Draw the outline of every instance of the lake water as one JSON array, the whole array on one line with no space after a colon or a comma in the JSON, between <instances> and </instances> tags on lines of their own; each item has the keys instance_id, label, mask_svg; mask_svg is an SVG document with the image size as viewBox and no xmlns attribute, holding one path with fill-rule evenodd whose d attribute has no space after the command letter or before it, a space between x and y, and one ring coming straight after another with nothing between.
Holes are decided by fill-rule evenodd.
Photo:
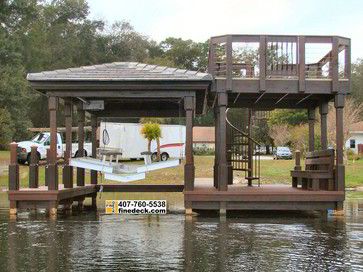
<instances>
[{"instance_id":1,"label":"lake water","mask_svg":"<svg viewBox=\"0 0 363 272\"><path fill-rule=\"evenodd\" d=\"M0 271L185 271L363 271L363 201L346 203L346 215L342 217L323 216L315 214L271 212L257 213L245 213L223 219L211 216L187 218L180 214L171 214L160 216L115 216L92 212L70 215L53 220L42 214L20 214L17 219L9 219L8 210L0 210Z\"/></svg>"}]
</instances>

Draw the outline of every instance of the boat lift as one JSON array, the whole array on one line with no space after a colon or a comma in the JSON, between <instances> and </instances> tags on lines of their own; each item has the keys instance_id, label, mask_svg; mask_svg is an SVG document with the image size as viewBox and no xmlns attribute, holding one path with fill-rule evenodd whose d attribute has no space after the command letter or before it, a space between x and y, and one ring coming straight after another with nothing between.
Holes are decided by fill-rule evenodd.
<instances>
[{"instance_id":1,"label":"boat lift","mask_svg":"<svg viewBox=\"0 0 363 272\"><path fill-rule=\"evenodd\" d=\"M145 179L145 173L161 169L173 167L180 165L180 160L171 160L159 162L152 162L151 157L152 152L141 152L144 157L145 165L119 163L119 156L121 155L120 151L103 150L99 150L99 152L101 159L85 157L72 158L69 163L71 166L91 170L99 171L105 174L104 175L105 179L121 182L127 182ZM117 161L113 162L113 157L116 156L116 160ZM107 160L107 156L109 156L109 160Z\"/></svg>"}]
</instances>

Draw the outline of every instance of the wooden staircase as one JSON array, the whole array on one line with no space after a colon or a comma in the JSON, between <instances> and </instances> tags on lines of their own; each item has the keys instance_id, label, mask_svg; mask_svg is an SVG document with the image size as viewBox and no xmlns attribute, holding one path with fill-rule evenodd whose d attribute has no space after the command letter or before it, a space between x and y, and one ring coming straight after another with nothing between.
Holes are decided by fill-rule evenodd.
<instances>
[{"instance_id":1,"label":"wooden staircase","mask_svg":"<svg viewBox=\"0 0 363 272\"><path fill-rule=\"evenodd\" d=\"M247 133L238 128L229 121L228 116L228 108L226 112L227 132L227 162L231 167L233 171L240 171L245 173L245 178L248 182L248 186L252 186L253 179L258 181L258 186L260 186L260 155L261 145L251 137L251 118L249 120L248 132ZM251 117L251 110L250 112L250 117Z\"/></svg>"}]
</instances>

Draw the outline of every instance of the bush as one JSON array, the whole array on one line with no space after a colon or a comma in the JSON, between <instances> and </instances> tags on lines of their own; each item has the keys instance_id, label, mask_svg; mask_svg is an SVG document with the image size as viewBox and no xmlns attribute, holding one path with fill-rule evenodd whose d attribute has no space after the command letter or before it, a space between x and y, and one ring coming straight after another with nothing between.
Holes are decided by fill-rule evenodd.
<instances>
[{"instance_id":1,"label":"bush","mask_svg":"<svg viewBox=\"0 0 363 272\"><path fill-rule=\"evenodd\" d=\"M212 148L208 148L207 146L203 146L201 147L194 147L193 150L194 155L206 156L213 155L215 154L215 150Z\"/></svg>"}]
</instances>

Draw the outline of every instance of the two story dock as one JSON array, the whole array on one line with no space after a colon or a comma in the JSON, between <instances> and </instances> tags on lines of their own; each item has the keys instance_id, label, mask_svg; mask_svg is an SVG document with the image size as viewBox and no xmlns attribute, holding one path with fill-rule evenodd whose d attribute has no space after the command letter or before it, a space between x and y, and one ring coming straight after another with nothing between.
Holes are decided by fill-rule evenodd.
<instances>
[{"instance_id":1,"label":"two story dock","mask_svg":"<svg viewBox=\"0 0 363 272\"><path fill-rule=\"evenodd\" d=\"M343 112L345 97L350 92L350 39L336 36L286 36L264 35L225 35L210 38L208 71L205 73L138 63L125 62L98 65L28 74L28 80L32 88L48 97L49 105L51 141L47 163L46 187L39 187L37 181L38 166L35 160L29 167L31 180L29 188L19 188L19 172L16 157L17 145L12 143L12 159L9 168L9 196L11 212L16 213L18 209L45 206L55 213L59 204L64 203L70 205L77 200L81 206L85 197L91 197L95 207L97 193L101 185L97 178L97 171L91 171L91 184L85 184L85 170L78 167L75 185L73 181L73 167L69 165L71 150L71 137L73 108L77 107L79 146L78 150L83 150L85 115L91 115L93 154L95 158L97 149L96 130L100 119L104 117L185 117L186 127L184 185L154 185L114 184L103 185L103 191L138 192L184 192L186 214L199 210L219 210L221 214L231 210L313 210L342 209L344 199L345 173L343 158ZM268 111L279 108L304 109L309 113L309 151L304 162L297 152L295 167L291 173L291 185L260 185L261 170L258 152L260 145L252 136L250 130L244 131L228 120L228 108L246 108L250 111ZM192 140L194 116L204 114L208 111L214 111L216 148L213 181L201 183L195 182L195 172ZM58 172L56 135L57 131L57 115L61 108L65 112L66 148L62 181L58 182ZM328 103L334 102L336 114L336 150L328 150L327 129ZM314 130L318 108L320 118L321 150L314 150ZM244 172L248 185L233 184L233 176L236 171ZM100 102L105 107L95 109L89 106Z\"/></svg>"}]
</instances>

